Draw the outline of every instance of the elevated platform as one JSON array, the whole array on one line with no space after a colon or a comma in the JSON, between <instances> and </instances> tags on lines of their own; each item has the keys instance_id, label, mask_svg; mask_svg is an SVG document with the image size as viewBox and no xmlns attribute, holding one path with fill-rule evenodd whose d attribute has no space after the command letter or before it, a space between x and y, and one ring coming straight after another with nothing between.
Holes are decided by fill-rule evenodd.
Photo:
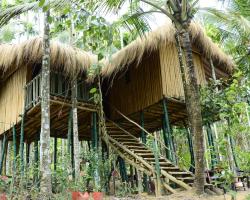
<instances>
[{"instance_id":1,"label":"elevated platform","mask_svg":"<svg viewBox=\"0 0 250 200\"><path fill-rule=\"evenodd\" d=\"M159 102L146 108L143 110L144 120L144 127L147 131L152 132L158 130L162 128L162 121L164 113L164 110L162 101L159 101ZM187 114L186 107L184 101L179 100L171 98L167 98L166 100L167 104L167 108L170 122L171 125L174 125L183 126L184 121L187 120ZM116 120L112 119L122 127L127 130L133 130L134 135L135 134L139 137L141 133L141 129L133 124L131 123L122 116L120 116L122 117ZM141 124L141 118L142 112L137 112L126 116L130 119L139 124ZM113 108L111 105L111 110L116 108ZM116 112L120 112L117 109Z\"/></svg>"},{"instance_id":2,"label":"elevated platform","mask_svg":"<svg viewBox=\"0 0 250 200\"><path fill-rule=\"evenodd\" d=\"M51 129L51 135L52 137L56 136L60 138L67 138L69 115L70 117L70 109L73 107L69 100L51 95L50 103ZM26 111L24 119L24 141L29 143L33 141L39 137L41 125L41 103L39 100L38 103ZM81 102L77 103L78 112L79 136L80 140L89 140L91 136L91 113L97 111L96 105L89 103ZM21 121L16 124L17 140L20 136L21 130ZM12 140L12 129L10 129L5 132L7 134L8 140Z\"/></svg>"}]
</instances>

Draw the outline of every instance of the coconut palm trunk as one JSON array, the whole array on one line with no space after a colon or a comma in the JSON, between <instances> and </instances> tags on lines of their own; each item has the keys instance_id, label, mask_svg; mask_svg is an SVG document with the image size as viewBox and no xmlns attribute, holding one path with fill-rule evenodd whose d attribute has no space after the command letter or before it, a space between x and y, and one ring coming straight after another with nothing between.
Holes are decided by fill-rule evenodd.
<instances>
[{"instance_id":1,"label":"coconut palm trunk","mask_svg":"<svg viewBox=\"0 0 250 200\"><path fill-rule=\"evenodd\" d=\"M183 33L180 34L181 39L184 53L184 57L186 65L186 71L187 73L185 83L186 81L185 94L185 99L189 122L192 134L193 134L194 142L195 166L195 182L196 192L201 195L204 191L204 185L205 181L204 172L205 168L204 163L204 144L202 126L202 121L201 108L199 90L193 61L193 57L191 44L190 37L188 31L184 29Z\"/></svg>"},{"instance_id":2,"label":"coconut palm trunk","mask_svg":"<svg viewBox=\"0 0 250 200\"><path fill-rule=\"evenodd\" d=\"M51 171L50 167L51 163L50 154L50 28L48 20L50 15L50 14L49 10L44 13L44 26L43 49L42 69L41 94L41 123L40 144L41 142L40 149L40 162L41 184L41 194L45 195L46 196L51 194L52 192L51 187Z\"/></svg>"}]
</instances>

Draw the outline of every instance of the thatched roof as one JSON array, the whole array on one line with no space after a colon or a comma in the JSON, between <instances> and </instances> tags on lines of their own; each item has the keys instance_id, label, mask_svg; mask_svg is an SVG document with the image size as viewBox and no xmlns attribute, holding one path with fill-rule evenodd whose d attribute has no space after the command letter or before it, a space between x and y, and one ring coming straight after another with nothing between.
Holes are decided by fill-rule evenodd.
<instances>
[{"instance_id":1,"label":"thatched roof","mask_svg":"<svg viewBox=\"0 0 250 200\"><path fill-rule=\"evenodd\" d=\"M160 45L166 45L171 43L175 43L175 33L176 29L170 21L163 26L147 34L143 38L140 37L113 55L110 59L105 61L105 66L102 71L102 75L107 77L120 71L126 66L134 62L139 63L141 60L145 52L148 52L159 49ZM208 37L203 29L199 24L192 22L189 30L191 37L192 42L199 50L205 57L209 58L211 57L213 61L216 66L222 66L224 71L231 74L234 65L231 57L227 55L220 49L218 45L212 42L211 38Z\"/></svg>"},{"instance_id":2,"label":"thatched roof","mask_svg":"<svg viewBox=\"0 0 250 200\"><path fill-rule=\"evenodd\" d=\"M36 65L42 63L42 57L43 53L42 46L42 38L37 37L32 39L31 39L21 43L13 45L9 44L0 44L0 80L5 79L19 68L25 65L32 67ZM68 75L77 74L86 71L91 65L93 63L97 61L96 56L93 55L76 48L71 47L71 46L51 41L51 69L55 70L59 70Z\"/></svg>"}]
</instances>

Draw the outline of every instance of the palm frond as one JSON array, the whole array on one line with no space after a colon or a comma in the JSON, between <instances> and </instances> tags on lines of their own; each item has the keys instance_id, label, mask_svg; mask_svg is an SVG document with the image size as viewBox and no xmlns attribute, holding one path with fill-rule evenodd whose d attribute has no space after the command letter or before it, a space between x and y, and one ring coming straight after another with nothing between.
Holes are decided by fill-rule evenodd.
<instances>
[{"instance_id":1,"label":"palm frond","mask_svg":"<svg viewBox=\"0 0 250 200\"><path fill-rule=\"evenodd\" d=\"M0 13L0 27L7 24L11 19L22 14L23 13L27 12L27 11L40 9L39 2L40 1L36 1L36 2L22 4L10 7L6 9ZM50 8L57 9L58 9L64 6L69 3L69 0L57 0L50 2Z\"/></svg>"}]
</instances>

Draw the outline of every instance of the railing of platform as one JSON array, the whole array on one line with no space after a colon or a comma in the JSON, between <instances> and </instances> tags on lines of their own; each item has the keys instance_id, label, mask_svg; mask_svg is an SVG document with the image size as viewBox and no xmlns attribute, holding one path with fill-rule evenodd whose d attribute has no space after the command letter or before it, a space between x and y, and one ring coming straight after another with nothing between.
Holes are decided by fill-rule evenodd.
<instances>
[{"instance_id":1,"label":"railing of platform","mask_svg":"<svg viewBox=\"0 0 250 200\"><path fill-rule=\"evenodd\" d=\"M70 99L71 97L71 85L69 79L65 78L62 74L53 72L50 76L50 95L66 99ZM25 89L25 109L27 110L33 107L39 103L41 98L41 74L38 74L37 76L33 78L30 82L26 84ZM77 82L77 97L78 101L85 102L91 102L91 98L89 92L91 88L91 85L86 83L84 80L79 79Z\"/></svg>"}]
</instances>

